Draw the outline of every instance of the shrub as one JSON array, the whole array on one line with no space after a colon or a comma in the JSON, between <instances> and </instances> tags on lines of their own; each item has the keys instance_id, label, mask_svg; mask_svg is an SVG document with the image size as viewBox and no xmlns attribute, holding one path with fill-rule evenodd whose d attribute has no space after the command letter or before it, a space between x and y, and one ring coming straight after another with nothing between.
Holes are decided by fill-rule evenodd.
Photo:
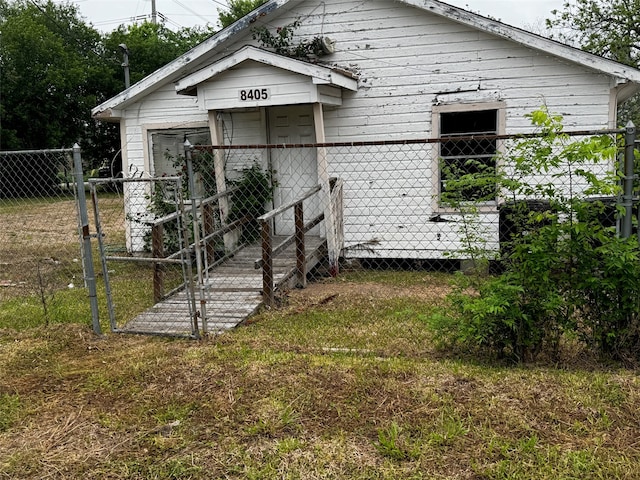
<instances>
[{"instance_id":1,"label":"shrub","mask_svg":"<svg viewBox=\"0 0 640 480\"><path fill-rule=\"evenodd\" d=\"M562 131L561 117L549 115L543 108L529 116L541 132L541 137L523 139L514 146L512 155L501 159L502 170L496 171L494 180L503 197L513 199L508 219L521 233L506 240L500 253L501 274L495 278L475 280L473 284L465 284L449 298L449 310L431 318L431 324L450 340L522 361L531 360L543 349L555 354L561 335L572 335L593 351L613 359L640 360L640 249L637 238L623 239L617 237L615 227L606 226L606 204L591 199L596 196L612 197L618 193L619 184L614 172L599 179L590 169L591 165L614 160L617 149L614 139L606 135L573 140ZM563 182L531 183L532 174L546 171ZM533 198L545 207L532 208L521 198ZM463 215L464 222L478 222L478 215ZM457 207L472 211L476 206L458 204ZM466 189L474 178L464 178ZM479 181L486 186L487 179L485 174ZM474 228L467 227L462 232L473 232Z\"/></svg>"}]
</instances>

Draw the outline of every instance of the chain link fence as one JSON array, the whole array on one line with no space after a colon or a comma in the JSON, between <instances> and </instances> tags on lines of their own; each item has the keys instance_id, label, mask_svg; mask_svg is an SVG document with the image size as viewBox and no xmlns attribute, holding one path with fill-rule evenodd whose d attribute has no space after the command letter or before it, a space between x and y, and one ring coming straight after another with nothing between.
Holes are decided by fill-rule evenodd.
<instances>
[{"instance_id":1,"label":"chain link fence","mask_svg":"<svg viewBox=\"0 0 640 480\"><path fill-rule=\"evenodd\" d=\"M453 271L500 266L512 243L547 222L575 221L578 202L591 207L579 210L618 235L622 229L622 154L621 131L513 137L451 133L435 140L234 146L220 147L184 145L157 152L151 169L181 180L171 191L180 190L184 204L180 206L155 185L142 192L131 189L124 197L123 245L128 255L155 265L154 281L146 280L148 303L154 290L155 308L131 321L116 325L122 331L183 332L192 336L237 325L262 302L273 306L286 290L337 273L340 269L403 268ZM174 260L180 251L185 284L194 281L181 298L165 294L157 287L163 275L157 259ZM167 221L181 221L183 226L173 226L173 238L158 230ZM185 233L179 238L174 234L183 227Z\"/></svg>"},{"instance_id":2,"label":"chain link fence","mask_svg":"<svg viewBox=\"0 0 640 480\"><path fill-rule=\"evenodd\" d=\"M456 132L454 127L435 140L231 146L223 147L183 144L164 149L152 147L149 171L123 179L89 180L93 208L86 212L90 225L80 236L93 239L100 296L105 295L100 320L109 321L112 331L177 335L193 337L230 328L243 321L262 304L275 305L287 290L351 269L390 268L450 271L497 267L506 259L513 242L549 222L594 221L616 236L636 233L637 186L634 182L633 164L624 166L625 141L632 145L625 158L633 157L633 139L622 139L623 131L559 133L513 137ZM64 320L75 315L91 318L86 293L77 294L83 285L82 260L71 173L71 150L40 152L4 152L0 157L0 289L1 315L12 316L12 305L27 301L33 304L32 323ZM69 311L69 301L57 302L71 295L78 295L78 311ZM66 311L55 310L58 302Z\"/></svg>"},{"instance_id":3,"label":"chain link fence","mask_svg":"<svg viewBox=\"0 0 640 480\"><path fill-rule=\"evenodd\" d=\"M111 330L117 332L167 334L177 336L198 337L200 330L195 306L192 229L193 223L182 197L183 188L180 176L156 178L102 179L90 179L90 187L98 252L101 260L100 273L106 298L106 310L102 317L108 317Z\"/></svg>"},{"instance_id":4,"label":"chain link fence","mask_svg":"<svg viewBox=\"0 0 640 480\"><path fill-rule=\"evenodd\" d=\"M8 152L0 152L0 324L6 326L27 326L62 321L72 321L81 316L90 317L83 277L82 258L79 240L81 236L76 206L75 185L73 173L73 149L59 149L55 150ZM69 309L69 305L76 305L77 309Z\"/></svg>"}]
</instances>

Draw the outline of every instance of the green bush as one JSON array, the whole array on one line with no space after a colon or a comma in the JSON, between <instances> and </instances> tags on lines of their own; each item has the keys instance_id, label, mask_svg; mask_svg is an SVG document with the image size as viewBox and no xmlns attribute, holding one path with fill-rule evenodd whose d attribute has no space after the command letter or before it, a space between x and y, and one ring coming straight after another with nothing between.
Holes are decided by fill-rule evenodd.
<instances>
[{"instance_id":1,"label":"green bush","mask_svg":"<svg viewBox=\"0 0 640 480\"><path fill-rule=\"evenodd\" d=\"M450 296L447 308L430 318L431 325L443 334L445 339L521 361L533 360L542 350L554 355L563 336L575 337L587 348L610 359L632 361L640 360L640 249L637 238L622 239L617 236L615 228L604 225L607 206L593 197L616 197L619 183L614 173L598 179L587 167L600 162L612 162L618 148L613 137L605 135L573 140L562 132L561 117L549 115L544 108L529 116L540 130L541 137L523 139L514 146L512 155L496 163L505 166L496 172L494 180L504 197L513 200L508 219L519 233L503 242L499 258L503 273L493 278L476 278L461 284L459 289ZM530 184L531 174L548 172L563 179L561 188L556 183ZM477 206L457 203L456 208L463 210L464 223L478 223ZM534 197L545 207L534 208L519 199ZM459 187L468 189L475 179L467 175ZM473 245L476 234L472 233L470 238L462 238L469 246ZM462 231L464 235L476 230L468 224ZM487 178L485 174L478 181L486 186Z\"/></svg>"}]
</instances>

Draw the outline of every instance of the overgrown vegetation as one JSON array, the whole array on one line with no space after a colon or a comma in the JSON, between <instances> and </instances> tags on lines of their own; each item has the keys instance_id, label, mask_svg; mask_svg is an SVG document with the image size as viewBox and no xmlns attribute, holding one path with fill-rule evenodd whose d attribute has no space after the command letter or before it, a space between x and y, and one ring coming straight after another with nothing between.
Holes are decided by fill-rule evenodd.
<instances>
[{"instance_id":1,"label":"overgrown vegetation","mask_svg":"<svg viewBox=\"0 0 640 480\"><path fill-rule=\"evenodd\" d=\"M274 33L266 27L257 27L252 30L252 35L254 39L259 41L261 45L265 48L273 50L277 54L307 61L314 60L327 54L323 45L323 38L318 36L308 39L295 39L295 32L301 25L300 19L293 22L276 28Z\"/></svg>"},{"instance_id":2,"label":"overgrown vegetation","mask_svg":"<svg viewBox=\"0 0 640 480\"><path fill-rule=\"evenodd\" d=\"M228 180L228 184L239 189L231 195L231 208L229 214L229 221L237 220L243 218L247 218L251 221L243 227L242 238L243 242L251 242L259 238L260 234L260 226L256 219L265 213L273 200L273 195L276 184L272 174L269 170L264 170L259 163L255 162L249 166L242 169L239 177L233 180Z\"/></svg>"},{"instance_id":3,"label":"overgrown vegetation","mask_svg":"<svg viewBox=\"0 0 640 480\"><path fill-rule=\"evenodd\" d=\"M449 341L486 349L500 356L508 356L520 361L532 360L542 351L555 356L560 341L574 341L608 358L636 363L640 360L640 250L637 237L621 239L610 219L616 215L612 202L619 193L619 182L615 171L605 174L606 166L615 164L617 149L616 140L608 135L577 139L563 133L561 118L542 109L530 115L532 122L540 131L541 137L522 139L515 144L510 155L500 159L495 173L462 175L446 186L450 195L443 198L462 213L464 229L462 233L472 259L488 261L490 253L478 243L479 205L495 195L479 196L475 202L461 203L455 192L491 183L497 186L508 205L508 220L513 224L515 233L501 245L499 260L503 273L496 277L467 279L450 298L450 307L431 317L430 321ZM534 184L537 173L548 175L549 181Z\"/></svg>"},{"instance_id":4,"label":"overgrown vegetation","mask_svg":"<svg viewBox=\"0 0 640 480\"><path fill-rule=\"evenodd\" d=\"M262 168L259 162L255 161L249 165L244 167L234 179L227 178L225 182L229 190L236 189L229 196L229 211L225 221L229 223L238 220L245 220L240 238L242 243L254 242L260 234L257 218L265 213L273 200L273 194L276 184L271 172ZM217 193L213 155L205 151L194 151L192 167L194 175L194 184L200 199L212 197ZM146 199L149 203L148 210L155 219L177 213L177 203L179 196L174 183L164 183L158 182ZM173 253L178 251L182 231L178 231L180 224L177 220L164 224L163 239L165 253ZM172 160L178 176L182 177L182 199L189 200L194 196L189 187L188 169L185 156L181 155ZM213 202L211 210L213 225L219 228L222 224L217 202ZM145 249L151 251L151 231L145 235ZM189 215L187 232L193 232L193 222ZM146 214L132 220L140 222L146 221ZM225 250L220 237L221 250Z\"/></svg>"}]
</instances>

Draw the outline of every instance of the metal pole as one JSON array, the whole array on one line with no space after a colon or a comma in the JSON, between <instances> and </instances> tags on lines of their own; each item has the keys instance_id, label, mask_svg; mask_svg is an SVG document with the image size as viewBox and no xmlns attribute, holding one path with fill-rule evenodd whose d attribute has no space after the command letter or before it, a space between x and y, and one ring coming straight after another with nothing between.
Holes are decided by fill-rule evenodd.
<instances>
[{"instance_id":1,"label":"metal pole","mask_svg":"<svg viewBox=\"0 0 640 480\"><path fill-rule=\"evenodd\" d=\"M184 143L188 180L188 184L190 193L193 222L192 227L193 231L197 273L200 307L200 316L202 323L203 333L208 333L207 317L206 312L206 294L204 288L204 277L202 261L202 247L200 239L200 232L198 210L200 196L196 189L192 158L193 147L187 139Z\"/></svg>"},{"instance_id":2,"label":"metal pole","mask_svg":"<svg viewBox=\"0 0 640 480\"><path fill-rule=\"evenodd\" d=\"M188 227L188 214L186 210L183 195L183 190L181 178L178 178L176 184L177 210L180 214L178 218L180 223L178 227L179 231L180 254L183 266L183 277L185 281L185 287L189 309L192 320L192 335L196 338L200 338L200 333L198 323L198 313L195 303L195 294L193 282L193 276L190 251L189 244L190 246Z\"/></svg>"},{"instance_id":3,"label":"metal pole","mask_svg":"<svg viewBox=\"0 0 640 480\"><path fill-rule=\"evenodd\" d=\"M625 149L623 187L623 205L625 212L623 220L621 234L622 238L629 238L632 232L633 216L633 194L634 172L634 152L636 133L636 128L632 121L629 121L625 128Z\"/></svg>"},{"instance_id":4,"label":"metal pole","mask_svg":"<svg viewBox=\"0 0 640 480\"><path fill-rule=\"evenodd\" d=\"M97 239L100 256L107 307L111 330L112 332L116 332L118 330L116 320L113 299L110 284L109 272L107 262L108 261L104 243L104 236L101 223L99 211L97 191L97 183L90 181L90 190L92 199L95 225Z\"/></svg>"},{"instance_id":5,"label":"metal pole","mask_svg":"<svg viewBox=\"0 0 640 480\"><path fill-rule=\"evenodd\" d=\"M123 43L119 45L123 52L123 61L122 66L124 70L125 83L125 87L127 90L130 86L130 80L129 57L129 52L128 48L126 44Z\"/></svg>"},{"instance_id":6,"label":"metal pole","mask_svg":"<svg viewBox=\"0 0 640 480\"><path fill-rule=\"evenodd\" d=\"M89 227L86 199L84 187L84 181L80 146L76 143L73 147L74 171L77 195L78 209L82 231L83 255L83 263L85 274L85 280L89 293L89 298L91 309L93 331L98 335L102 334L99 318L97 295L96 280L94 271L91 247L91 239Z\"/></svg>"},{"instance_id":7,"label":"metal pole","mask_svg":"<svg viewBox=\"0 0 640 480\"><path fill-rule=\"evenodd\" d=\"M152 0L151 2L152 6L152 22L153 24L157 24L157 17L156 0Z\"/></svg>"}]
</instances>

